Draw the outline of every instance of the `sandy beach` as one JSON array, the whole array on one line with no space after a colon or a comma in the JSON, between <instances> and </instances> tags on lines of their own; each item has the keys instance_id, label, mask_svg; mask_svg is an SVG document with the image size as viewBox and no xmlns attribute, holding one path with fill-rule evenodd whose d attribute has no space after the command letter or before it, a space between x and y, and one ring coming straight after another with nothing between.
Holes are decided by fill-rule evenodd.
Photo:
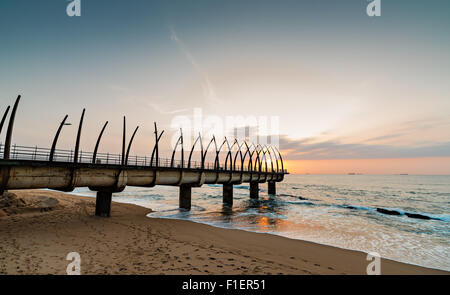
<instances>
[{"instance_id":1,"label":"sandy beach","mask_svg":"<svg viewBox=\"0 0 450 295\"><path fill-rule=\"evenodd\" d=\"M366 274L367 262L365 253L337 248L304 241L290 239L268 234L253 233L239 230L223 229L187 221L149 218L145 216L152 210L129 204L113 203L110 218L94 217L95 199L50 191L36 190L11 191L8 199L3 198L0 208L0 274L66 274L66 268L69 262L65 259L69 252L78 252L81 256L81 274L88 274L345 274ZM381 263L381 274L449 274L444 271L430 269L383 259Z\"/></svg>"}]
</instances>

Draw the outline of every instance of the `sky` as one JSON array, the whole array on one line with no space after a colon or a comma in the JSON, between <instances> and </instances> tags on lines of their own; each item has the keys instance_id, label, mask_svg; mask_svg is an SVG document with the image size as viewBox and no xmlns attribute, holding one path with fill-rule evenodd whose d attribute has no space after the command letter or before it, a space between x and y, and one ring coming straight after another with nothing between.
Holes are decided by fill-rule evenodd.
<instances>
[{"instance_id":1,"label":"sky","mask_svg":"<svg viewBox=\"0 0 450 295\"><path fill-rule=\"evenodd\" d=\"M67 0L26 1L22 0L1 0L0 8L0 113L21 93L22 98L16 119L13 142L22 145L49 147L60 121L68 113L71 125L63 128L58 148L73 149L80 113L86 107L81 149L91 151L104 121L110 121L101 144L101 151L120 152L122 115L127 117L128 135L138 124L140 128L133 144L132 154L150 155L154 143L153 122L166 132L162 143L167 155L177 137L180 121L186 138L196 134L194 118L201 111L203 121L225 121L228 117L277 118L269 131L279 136L278 143L290 172L297 173L450 174L450 2L445 0L381 0L381 16L369 17L366 13L367 0L287 0L277 1L255 0L198 0L192 1L154 0L81 0L81 16L69 17L66 13ZM204 127L205 139L213 132ZM0 141L4 141L4 130Z\"/></svg>"}]
</instances>

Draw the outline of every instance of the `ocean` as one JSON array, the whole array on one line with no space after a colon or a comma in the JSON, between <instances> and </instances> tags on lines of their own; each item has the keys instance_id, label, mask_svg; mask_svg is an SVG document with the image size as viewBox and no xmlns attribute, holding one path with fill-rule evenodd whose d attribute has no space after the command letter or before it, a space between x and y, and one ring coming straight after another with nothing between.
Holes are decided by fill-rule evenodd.
<instances>
[{"instance_id":1,"label":"ocean","mask_svg":"<svg viewBox=\"0 0 450 295\"><path fill-rule=\"evenodd\" d=\"M188 220L220 227L267 233L349 249L367 252L377 252L383 257L402 262L450 271L450 176L382 175L287 175L282 183L277 183L277 195L267 195L267 185L260 185L260 196L258 200L249 199L249 186L244 184L234 186L234 203L232 208L222 204L222 185L206 185L192 190L192 208L190 212L178 209L178 188L161 186L150 188L139 188L127 187L125 191L113 195L113 200L117 202L130 203L149 208L155 211L147 216L151 218L167 218ZM95 196L95 192L91 192L86 188L79 188L74 192L81 195Z\"/></svg>"}]
</instances>

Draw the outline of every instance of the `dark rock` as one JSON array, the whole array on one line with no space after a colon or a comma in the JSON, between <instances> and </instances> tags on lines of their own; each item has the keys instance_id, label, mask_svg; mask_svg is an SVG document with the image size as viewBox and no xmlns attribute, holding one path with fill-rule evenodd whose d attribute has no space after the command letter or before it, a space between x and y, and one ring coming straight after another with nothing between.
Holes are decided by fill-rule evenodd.
<instances>
[{"instance_id":1,"label":"dark rock","mask_svg":"<svg viewBox=\"0 0 450 295\"><path fill-rule=\"evenodd\" d=\"M401 215L398 211L385 209L383 208L376 208L377 212L384 214L391 215Z\"/></svg>"},{"instance_id":2,"label":"dark rock","mask_svg":"<svg viewBox=\"0 0 450 295\"><path fill-rule=\"evenodd\" d=\"M432 219L431 217L419 214L411 213L406 213L404 214L411 218L421 219L428 220Z\"/></svg>"}]
</instances>

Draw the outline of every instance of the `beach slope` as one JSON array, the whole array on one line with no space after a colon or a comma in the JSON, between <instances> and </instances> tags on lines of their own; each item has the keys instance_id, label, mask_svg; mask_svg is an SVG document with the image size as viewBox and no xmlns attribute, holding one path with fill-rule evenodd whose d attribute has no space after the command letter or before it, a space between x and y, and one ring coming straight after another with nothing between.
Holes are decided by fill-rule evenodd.
<instances>
[{"instance_id":1,"label":"beach slope","mask_svg":"<svg viewBox=\"0 0 450 295\"><path fill-rule=\"evenodd\" d=\"M365 253L337 248L304 241L290 239L272 235L217 228L188 221L149 218L145 216L152 210L129 204L112 203L111 218L94 217L95 199L42 190L29 190L25 191L11 191L10 199L4 200L3 207L0 211L0 274L66 274L66 267L71 262L66 260L67 253L78 252L81 257L81 274L365 274L368 263ZM381 274L448 274L447 272L410 265L389 260L381 259Z\"/></svg>"}]
</instances>

